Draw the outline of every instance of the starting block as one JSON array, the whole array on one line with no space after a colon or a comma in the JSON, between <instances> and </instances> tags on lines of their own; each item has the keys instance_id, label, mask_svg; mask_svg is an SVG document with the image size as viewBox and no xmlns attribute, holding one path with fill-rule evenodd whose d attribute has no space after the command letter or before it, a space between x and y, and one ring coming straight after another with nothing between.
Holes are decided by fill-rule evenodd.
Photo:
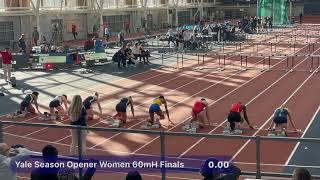
<instances>
[{"instance_id":1,"label":"starting block","mask_svg":"<svg viewBox=\"0 0 320 180\"><path fill-rule=\"evenodd\" d=\"M18 110L17 111L11 114L7 115L7 118L12 118L10 119L17 118L23 118L27 117L28 113L27 112L23 112Z\"/></svg>"},{"instance_id":2,"label":"starting block","mask_svg":"<svg viewBox=\"0 0 320 180\"><path fill-rule=\"evenodd\" d=\"M197 133L197 131L199 128L199 124L195 122L191 123L188 123L183 126L182 125L182 130L187 132L188 133Z\"/></svg>"},{"instance_id":3,"label":"starting block","mask_svg":"<svg viewBox=\"0 0 320 180\"><path fill-rule=\"evenodd\" d=\"M39 117L38 120L45 121L50 120L54 120L52 121L56 120L60 120L60 115L59 117L58 112L55 112L55 115L51 115L47 112L43 112L45 113Z\"/></svg>"},{"instance_id":4,"label":"starting block","mask_svg":"<svg viewBox=\"0 0 320 180\"><path fill-rule=\"evenodd\" d=\"M157 121L152 125L147 121L145 122L143 122L142 126L141 124L141 129L157 129L161 127L160 123L161 122Z\"/></svg>"},{"instance_id":5,"label":"starting block","mask_svg":"<svg viewBox=\"0 0 320 180\"><path fill-rule=\"evenodd\" d=\"M267 136L273 137L277 136L278 137L286 137L286 132L284 131L280 131L282 132L278 133L274 130L270 130L272 131L269 131Z\"/></svg>"},{"instance_id":6,"label":"starting block","mask_svg":"<svg viewBox=\"0 0 320 180\"><path fill-rule=\"evenodd\" d=\"M109 126L114 128L118 128L122 126L123 124L124 123L120 120L113 120L115 121L111 122Z\"/></svg>"},{"instance_id":7,"label":"starting block","mask_svg":"<svg viewBox=\"0 0 320 180\"><path fill-rule=\"evenodd\" d=\"M244 131L240 129L236 129L232 131L230 127L229 126L225 126L224 131L223 129L223 134L230 135L241 135L243 132Z\"/></svg>"}]
</instances>

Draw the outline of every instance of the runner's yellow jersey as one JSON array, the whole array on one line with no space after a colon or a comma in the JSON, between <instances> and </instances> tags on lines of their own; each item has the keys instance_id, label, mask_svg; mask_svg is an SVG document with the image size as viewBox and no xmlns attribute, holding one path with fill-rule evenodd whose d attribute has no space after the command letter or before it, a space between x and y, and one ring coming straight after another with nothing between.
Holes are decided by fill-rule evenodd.
<instances>
[{"instance_id":1,"label":"runner's yellow jersey","mask_svg":"<svg viewBox=\"0 0 320 180\"><path fill-rule=\"evenodd\" d=\"M162 100L161 102L160 98L157 98L153 100L153 104L163 105L162 104Z\"/></svg>"}]
</instances>

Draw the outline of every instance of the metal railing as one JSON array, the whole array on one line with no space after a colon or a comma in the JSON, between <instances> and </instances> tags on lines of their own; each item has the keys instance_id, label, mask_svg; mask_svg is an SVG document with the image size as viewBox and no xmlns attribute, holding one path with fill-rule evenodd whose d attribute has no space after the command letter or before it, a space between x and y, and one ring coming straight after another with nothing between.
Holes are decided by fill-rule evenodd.
<instances>
[{"instance_id":1,"label":"metal railing","mask_svg":"<svg viewBox=\"0 0 320 180\"><path fill-rule=\"evenodd\" d=\"M4 131L3 126L6 125L16 126L35 127L40 127L62 129L76 129L78 138L78 157L80 161L83 159L82 148L81 131L84 130L120 133L134 133L150 135L158 135L160 138L160 157L161 161L165 161L166 157L165 146L166 146L165 142L166 136L194 137L203 138L214 138L229 139L246 140L250 140L255 142L256 161L255 165L256 167L256 172L242 172L243 175L247 175L254 176L258 179L263 176L274 177L291 177L291 174L283 173L279 173L261 172L261 141L280 141L291 142L316 143L320 143L320 138L303 138L281 137L257 136L243 136L235 135L213 134L197 133L193 134L184 132L171 132L165 131L143 130L132 129L114 128L88 127L66 125L62 125L39 123L16 122L12 121L0 121L0 143L4 142ZM166 169L162 166L161 171L162 180L166 180ZM82 176L82 170L79 171L79 176ZM320 179L320 176L312 176L317 179ZM131 152L127 154L132 154Z\"/></svg>"}]
</instances>

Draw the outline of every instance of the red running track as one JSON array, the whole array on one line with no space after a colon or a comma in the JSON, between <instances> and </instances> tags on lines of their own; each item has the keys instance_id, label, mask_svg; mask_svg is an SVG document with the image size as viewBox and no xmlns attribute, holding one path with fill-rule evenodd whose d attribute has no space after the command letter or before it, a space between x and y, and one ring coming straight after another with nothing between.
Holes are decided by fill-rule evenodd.
<instances>
[{"instance_id":1,"label":"red running track","mask_svg":"<svg viewBox=\"0 0 320 180\"><path fill-rule=\"evenodd\" d=\"M274 109L287 100L287 104L294 112L294 117L300 117L301 121L297 124L298 128L304 129L316 108L316 100L310 99L313 103L299 103L312 93L316 93L319 89L315 85L316 75L303 72L295 72L291 73L282 71L262 72L258 70L239 71L211 72L195 72L187 69L171 71L167 70L154 70L134 76L117 83L124 83L129 86L124 88L104 87L97 87L98 91L107 94L103 97L104 113L108 114L112 113L116 101L122 97L134 94L134 98L136 106L136 112L140 119L129 122L125 127L139 130L141 121L147 117L146 112L151 99L160 93L165 95L168 100L172 119L178 125L165 130L181 132L181 123L189 117L190 108L194 101L200 97L206 97L210 104L210 114L214 122L223 125L227 111L231 103L239 100L248 104L249 116L253 124L263 128ZM221 155L233 156L243 170L249 170L254 171L251 166L241 164L241 162L255 163L253 143L251 142L221 139L166 137L166 155L178 155L182 157L198 155L206 156ZM88 155L120 155L133 152L138 154L159 155L159 139L155 136L136 134L95 132L91 132L87 139ZM5 127L5 142L21 143L33 150L39 151L46 144L51 143L58 147L60 154L68 155L70 143L69 130L63 130L39 128ZM262 151L262 163L284 164L294 146L294 143L275 144L280 146L282 158L277 157L280 153L275 155L271 153L273 142L261 148L269 152ZM200 177L196 174L169 173L169 179L180 179L184 176L192 180ZM221 133L222 129L218 127L208 127L200 131L204 133ZM308 68L308 60L300 58L295 62L299 63L296 68ZM96 127L106 127L103 121L90 121L90 125ZM244 135L265 135L265 131L246 131ZM108 177L119 179L125 175L114 173L108 173ZM144 179L158 179L160 174L147 174ZM275 68L285 68L285 59L275 64ZM249 64L261 63L261 59L249 58ZM97 173L94 179L105 177L105 173ZM36 119L28 119L27 122L40 122ZM50 122L53 123L69 123L68 119L61 122ZM301 107L310 107L302 112ZM278 171L279 169L272 167L271 170ZM299 134L292 134L293 137Z\"/></svg>"}]
</instances>

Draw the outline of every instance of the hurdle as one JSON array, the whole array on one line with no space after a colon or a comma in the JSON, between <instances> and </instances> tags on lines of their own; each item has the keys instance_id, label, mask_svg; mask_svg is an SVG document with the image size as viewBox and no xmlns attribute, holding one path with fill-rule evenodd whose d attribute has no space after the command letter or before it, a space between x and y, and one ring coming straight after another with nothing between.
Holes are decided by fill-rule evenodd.
<instances>
[{"instance_id":1,"label":"hurdle","mask_svg":"<svg viewBox=\"0 0 320 180\"><path fill-rule=\"evenodd\" d=\"M241 69L242 70L246 71L248 67L248 56L245 56L244 60L245 58L245 66L243 66L243 56L240 55L240 59ZM244 67L246 68L243 68Z\"/></svg>"},{"instance_id":2,"label":"hurdle","mask_svg":"<svg viewBox=\"0 0 320 180\"><path fill-rule=\"evenodd\" d=\"M296 58L301 57L309 58L306 60L311 64L305 69L295 69L294 71L301 72L311 72L318 69L318 68L320 64L320 55L306 54L298 55L300 54L285 54L281 55L273 53L274 54L258 54L254 53L252 54L214 54L219 57L218 58L218 64L220 68L220 72L226 69L226 60L228 56L238 56L240 59L240 69L236 69L239 70L252 70L257 69L262 71L260 72L267 71L288 71L293 72L292 68L295 66L296 62ZM248 67L248 57L263 58L262 63L262 68L250 67ZM278 57L278 59L283 59L285 64L284 63L284 68L275 69L275 68L271 69L271 65L272 65L271 61L276 61ZM212 68L208 68L207 66L207 69L214 69Z\"/></svg>"},{"instance_id":3,"label":"hurdle","mask_svg":"<svg viewBox=\"0 0 320 180\"><path fill-rule=\"evenodd\" d=\"M160 68L169 68L178 69L179 67L179 57L177 52L176 56L173 54L167 54L161 53L160 57L158 58L161 58L161 64ZM166 61L164 60L167 59Z\"/></svg>"},{"instance_id":4,"label":"hurdle","mask_svg":"<svg viewBox=\"0 0 320 180\"><path fill-rule=\"evenodd\" d=\"M205 66L205 62L204 59L205 59L204 57L208 55L206 54L201 55L202 57L202 62L203 66L202 67L198 67L197 70L202 70L207 69L219 71L224 71L226 69L227 63L226 65L227 57L228 56L236 56L236 54L213 54L214 57L215 55L216 59L217 57L218 63L213 62L213 64L217 64L219 66L217 67L213 67ZM198 57L198 62L200 65L200 54ZM236 69L237 71L241 69Z\"/></svg>"},{"instance_id":5,"label":"hurdle","mask_svg":"<svg viewBox=\"0 0 320 180\"><path fill-rule=\"evenodd\" d=\"M196 67L192 69L201 70L205 68L203 67L205 63L205 56L206 58L207 54L201 54L195 53L197 54L192 54L182 53L181 56L181 68L185 68L186 67L185 65L185 61L189 61L189 60L198 62L196 64L197 67ZM193 58L188 58L185 56L190 56ZM192 64L191 68L193 66ZM192 57L197 57L195 58ZM202 61L201 59L202 56ZM201 66L202 64L202 68Z\"/></svg>"},{"instance_id":6,"label":"hurdle","mask_svg":"<svg viewBox=\"0 0 320 180\"><path fill-rule=\"evenodd\" d=\"M311 56L310 72L311 74L314 70L318 73L319 72L320 58L320 56Z\"/></svg>"}]
</instances>

